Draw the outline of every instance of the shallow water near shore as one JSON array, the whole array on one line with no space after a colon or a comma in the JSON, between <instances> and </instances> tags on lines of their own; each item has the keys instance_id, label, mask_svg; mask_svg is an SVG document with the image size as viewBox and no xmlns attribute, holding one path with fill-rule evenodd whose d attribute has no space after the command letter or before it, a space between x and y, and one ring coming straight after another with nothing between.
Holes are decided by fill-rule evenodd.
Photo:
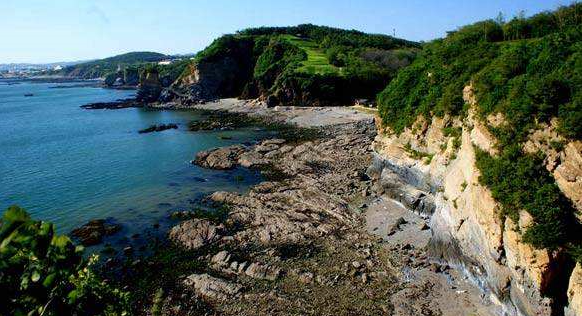
<instances>
[{"instance_id":1,"label":"shallow water near shore","mask_svg":"<svg viewBox=\"0 0 582 316\"><path fill-rule=\"evenodd\" d=\"M172 224L167 215L176 210L182 210L194 206L203 196L218 190L243 192L261 179L258 173L244 169L225 171L206 170L189 164L197 152L210 148L254 141L268 136L271 132L250 128L231 131L207 132L189 132L186 123L200 118L199 113L183 111L152 111L134 108L115 110L84 110L78 107L87 103L112 101L133 96L135 92L76 86L65 89L53 89L57 84L21 82L8 85L6 81L0 81L0 206L2 210L14 204L24 207L36 218L53 222L60 233L66 233L92 219L109 218L123 226L122 232L107 242L127 244L132 237L152 230L163 232ZM176 123L180 128L152 134L138 134L138 130L160 123Z\"/></svg>"}]
</instances>

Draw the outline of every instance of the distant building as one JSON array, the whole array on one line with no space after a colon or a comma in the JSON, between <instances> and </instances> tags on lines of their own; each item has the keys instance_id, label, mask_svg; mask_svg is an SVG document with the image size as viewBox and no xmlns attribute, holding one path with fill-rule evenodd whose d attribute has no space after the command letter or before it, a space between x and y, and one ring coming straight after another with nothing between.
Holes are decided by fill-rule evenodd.
<instances>
[{"instance_id":1,"label":"distant building","mask_svg":"<svg viewBox=\"0 0 582 316\"><path fill-rule=\"evenodd\" d=\"M158 61L158 65L168 65L172 64L173 61L171 60L164 60L159 62Z\"/></svg>"},{"instance_id":2,"label":"distant building","mask_svg":"<svg viewBox=\"0 0 582 316\"><path fill-rule=\"evenodd\" d=\"M63 67L59 65L55 66L53 69L54 71L58 71L63 69Z\"/></svg>"}]
</instances>

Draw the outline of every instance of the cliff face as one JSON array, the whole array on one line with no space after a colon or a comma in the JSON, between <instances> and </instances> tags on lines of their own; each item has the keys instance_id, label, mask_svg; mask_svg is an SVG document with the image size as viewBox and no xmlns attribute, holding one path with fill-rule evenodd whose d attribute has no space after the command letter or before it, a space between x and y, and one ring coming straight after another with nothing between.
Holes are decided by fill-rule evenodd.
<instances>
[{"instance_id":1,"label":"cliff face","mask_svg":"<svg viewBox=\"0 0 582 316\"><path fill-rule=\"evenodd\" d=\"M154 102L158 100L162 91L162 86L160 81L158 72L153 70L147 71L141 76L136 97L139 101L146 102Z\"/></svg>"},{"instance_id":2,"label":"cliff face","mask_svg":"<svg viewBox=\"0 0 582 316\"><path fill-rule=\"evenodd\" d=\"M186 74L181 77L169 88L181 96L183 102L189 103L202 102L227 97L238 97L242 92L245 85L252 76L254 61L253 53L254 43L253 39L234 41L231 47L223 54L217 54L211 57L201 59L190 65Z\"/></svg>"},{"instance_id":3,"label":"cliff face","mask_svg":"<svg viewBox=\"0 0 582 316\"><path fill-rule=\"evenodd\" d=\"M448 117L434 118L430 121L420 117L412 127L399 135L380 133L373 145L377 155L374 165L370 167L369 174L378 180L377 190L399 200L411 209L430 217L432 236L430 251L436 257L460 265L489 294L492 301L505 306L510 314L537 315L558 315L566 308L567 315L582 315L582 272L579 264L574 270L574 264L564 253L557 251L538 250L521 241L520 229L524 229L532 222L531 215L521 210L518 222L514 223L511 219L501 219L499 214L500 206L493 198L489 189L479 183L480 172L475 165L475 146L495 155L495 139L472 112L464 121ZM547 169L551 171L564 195L571 199L580 212L582 176L581 142L572 142L564 146L562 150L553 149L553 153L548 149ZM444 134L442 129L448 126L457 129L459 133L453 136ZM467 88L465 92L465 102L474 105L471 89ZM545 150L531 142L532 148ZM491 118L489 124L503 119ZM550 138L554 134L546 131ZM538 144L548 143L546 139Z\"/></svg>"},{"instance_id":4,"label":"cliff face","mask_svg":"<svg viewBox=\"0 0 582 316\"><path fill-rule=\"evenodd\" d=\"M140 82L140 77L138 68L129 68L122 71L115 72L110 74L106 76L104 82L106 86L113 87L125 86L132 87L137 87Z\"/></svg>"}]
</instances>

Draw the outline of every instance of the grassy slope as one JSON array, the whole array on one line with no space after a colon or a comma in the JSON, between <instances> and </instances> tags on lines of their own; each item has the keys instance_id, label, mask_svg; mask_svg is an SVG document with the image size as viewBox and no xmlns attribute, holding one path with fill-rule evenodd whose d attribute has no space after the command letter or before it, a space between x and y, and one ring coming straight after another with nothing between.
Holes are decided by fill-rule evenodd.
<instances>
[{"instance_id":1,"label":"grassy slope","mask_svg":"<svg viewBox=\"0 0 582 316\"><path fill-rule=\"evenodd\" d=\"M331 65L324 51L312 40L304 39L291 35L282 35L282 38L287 40L292 44L297 46L306 52L308 57L306 61L303 61L300 67L296 69L296 71L310 74L315 74L324 75L328 74L335 75L342 75L342 69L333 65Z\"/></svg>"}]
</instances>

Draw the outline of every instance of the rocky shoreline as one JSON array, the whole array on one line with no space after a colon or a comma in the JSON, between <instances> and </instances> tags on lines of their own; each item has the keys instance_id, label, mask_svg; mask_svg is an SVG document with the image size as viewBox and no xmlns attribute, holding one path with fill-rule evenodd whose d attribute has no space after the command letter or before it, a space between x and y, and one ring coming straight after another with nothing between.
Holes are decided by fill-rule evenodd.
<instances>
[{"instance_id":1,"label":"rocky shoreline","mask_svg":"<svg viewBox=\"0 0 582 316\"><path fill-rule=\"evenodd\" d=\"M227 192L215 192L207 198L208 202L228 210L220 220L193 215L170 230L169 239L188 263L174 259L170 277L159 271L169 268L152 262L146 264L142 274L154 273L163 284L163 295L144 304L153 305L167 315L332 315L492 315L495 309L463 274L443 263L431 260L426 253L430 230L425 219L374 191L374 181L366 174L374 156L371 147L376 131L372 115L359 113L343 116L335 114L349 112L344 108L329 112L326 125L317 127L317 137L266 140L252 146L233 146L199 153L193 162L203 167L223 170L240 166L261 170L267 179L243 195ZM281 115L269 119L285 122L306 122L318 109L304 112L306 117Z\"/></svg>"}]
</instances>

